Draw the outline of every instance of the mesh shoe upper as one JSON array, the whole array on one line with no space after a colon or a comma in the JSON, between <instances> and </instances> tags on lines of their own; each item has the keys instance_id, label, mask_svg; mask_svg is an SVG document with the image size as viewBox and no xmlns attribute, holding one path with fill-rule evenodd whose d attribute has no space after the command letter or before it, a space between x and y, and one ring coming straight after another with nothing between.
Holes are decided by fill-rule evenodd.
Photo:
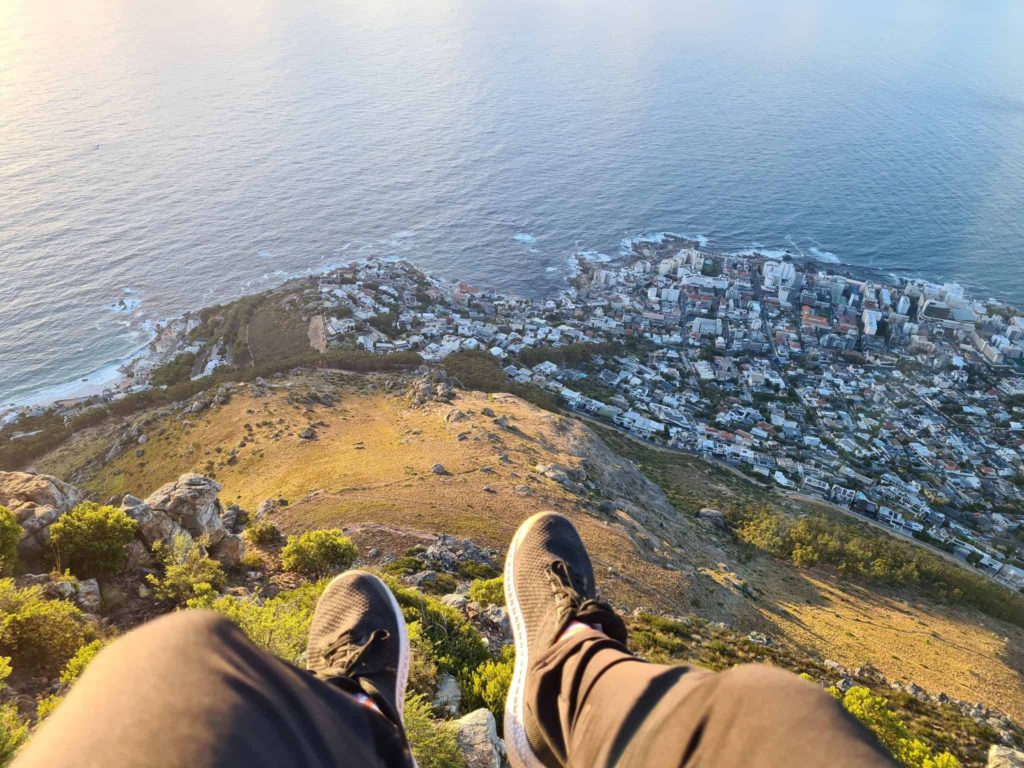
<instances>
[{"instance_id":1,"label":"mesh shoe upper","mask_svg":"<svg viewBox=\"0 0 1024 768\"><path fill-rule=\"evenodd\" d=\"M390 719L401 723L409 658L408 637L403 616L391 592L379 578L365 572L351 571L337 577L330 583L318 602L310 627L306 667L319 678L334 682L344 688L366 693Z\"/></svg>"},{"instance_id":2,"label":"mesh shoe upper","mask_svg":"<svg viewBox=\"0 0 1024 768\"><path fill-rule=\"evenodd\" d=\"M531 669L555 643L562 631L574 620L599 628L609 637L625 645L626 626L609 606L597 600L593 569L589 557L576 529L568 519L556 513L540 513L523 523L513 540L506 559L505 578L505 593L516 646L516 661L505 711L505 734L510 760L514 768L551 768L563 764L544 735L538 713L541 707L552 702L540 701Z\"/></svg>"}]
</instances>

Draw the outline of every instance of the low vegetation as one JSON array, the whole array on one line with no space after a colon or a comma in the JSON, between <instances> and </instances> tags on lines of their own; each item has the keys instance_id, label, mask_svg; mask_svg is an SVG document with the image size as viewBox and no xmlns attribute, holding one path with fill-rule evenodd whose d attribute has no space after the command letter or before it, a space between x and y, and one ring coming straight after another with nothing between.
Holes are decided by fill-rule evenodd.
<instances>
[{"instance_id":1,"label":"low vegetation","mask_svg":"<svg viewBox=\"0 0 1024 768\"><path fill-rule=\"evenodd\" d=\"M68 601L47 599L39 586L18 588L12 579L0 579L0 656L8 657L15 669L30 669L42 674L57 674L86 641L87 635L82 611Z\"/></svg>"},{"instance_id":2,"label":"low vegetation","mask_svg":"<svg viewBox=\"0 0 1024 768\"><path fill-rule=\"evenodd\" d=\"M823 515L807 515L797 518L769 508L738 506L727 511L726 516L739 540L799 566L809 566L821 563L836 567L841 575L896 586L916 586L931 597L944 601L973 606L994 617L1024 627L1024 597L1012 594L1008 590L916 546L860 524L833 519Z\"/></svg>"},{"instance_id":3,"label":"low vegetation","mask_svg":"<svg viewBox=\"0 0 1024 768\"><path fill-rule=\"evenodd\" d=\"M126 559L128 543L132 540L138 524L122 510L111 506L101 506L92 502L85 502L69 511L50 527L51 545L59 568L68 568L79 578L89 578L113 574L122 570Z\"/></svg>"},{"instance_id":4,"label":"low vegetation","mask_svg":"<svg viewBox=\"0 0 1024 768\"><path fill-rule=\"evenodd\" d=\"M504 605L504 581L502 575L491 579L477 579L472 582L469 587L468 594L469 599L483 605Z\"/></svg>"},{"instance_id":5,"label":"low vegetation","mask_svg":"<svg viewBox=\"0 0 1024 768\"><path fill-rule=\"evenodd\" d=\"M287 570L295 571L314 579L318 579L348 569L354 562L358 553L354 544L339 529L309 531L296 536L290 536L281 553L282 566Z\"/></svg>"},{"instance_id":6,"label":"low vegetation","mask_svg":"<svg viewBox=\"0 0 1024 768\"><path fill-rule=\"evenodd\" d=\"M194 598L205 596L223 587L225 578L222 566L216 561L209 558L203 546L184 533L178 533L169 547L154 546L154 551L162 561L164 572L162 576L150 574L146 577L157 599L181 605Z\"/></svg>"},{"instance_id":7,"label":"low vegetation","mask_svg":"<svg viewBox=\"0 0 1024 768\"><path fill-rule=\"evenodd\" d=\"M842 693L836 688L830 688L830 693L843 703L844 707L879 738L881 742L896 758L900 764L909 768L960 768L961 762L947 751L936 752L922 739L912 737L907 726L890 708L887 701L864 687L855 686Z\"/></svg>"},{"instance_id":8,"label":"low vegetation","mask_svg":"<svg viewBox=\"0 0 1024 768\"><path fill-rule=\"evenodd\" d=\"M17 547L22 531L13 513L5 507L0 506L0 576L6 575L12 572L17 560Z\"/></svg>"}]
</instances>

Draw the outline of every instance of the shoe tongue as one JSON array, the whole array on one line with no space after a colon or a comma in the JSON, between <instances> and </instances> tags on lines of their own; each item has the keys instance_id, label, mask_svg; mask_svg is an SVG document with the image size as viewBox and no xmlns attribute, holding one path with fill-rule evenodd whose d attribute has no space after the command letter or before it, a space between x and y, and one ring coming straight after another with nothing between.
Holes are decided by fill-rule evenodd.
<instances>
[{"instance_id":1,"label":"shoe tongue","mask_svg":"<svg viewBox=\"0 0 1024 768\"><path fill-rule=\"evenodd\" d=\"M609 605L593 599L584 602L573 618L577 621L592 626L600 625L600 630L609 637L625 645L627 644L628 632L624 622Z\"/></svg>"}]
</instances>

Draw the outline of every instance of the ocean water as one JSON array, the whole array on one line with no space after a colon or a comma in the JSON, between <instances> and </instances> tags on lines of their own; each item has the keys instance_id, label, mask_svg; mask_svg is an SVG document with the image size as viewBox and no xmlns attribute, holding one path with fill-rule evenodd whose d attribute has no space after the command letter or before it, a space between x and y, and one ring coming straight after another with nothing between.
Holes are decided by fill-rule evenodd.
<instances>
[{"instance_id":1,"label":"ocean water","mask_svg":"<svg viewBox=\"0 0 1024 768\"><path fill-rule=\"evenodd\" d=\"M1018 0L715 0L472 0L312 0L300 3L265 0L0 0L0 404L30 399L88 374L102 380L115 362L145 342L155 320L277 284L288 276L362 256L405 256L443 275L536 296L561 288L574 251L616 252L624 239L661 229L700 237L720 249L783 248L971 286L978 294L1024 303L1024 5Z\"/></svg>"}]
</instances>

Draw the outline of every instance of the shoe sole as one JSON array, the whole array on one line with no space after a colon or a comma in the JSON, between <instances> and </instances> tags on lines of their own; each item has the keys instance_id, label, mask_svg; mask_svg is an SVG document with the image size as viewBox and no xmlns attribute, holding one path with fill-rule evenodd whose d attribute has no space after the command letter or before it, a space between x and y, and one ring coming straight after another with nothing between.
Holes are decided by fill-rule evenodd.
<instances>
[{"instance_id":1,"label":"shoe sole","mask_svg":"<svg viewBox=\"0 0 1024 768\"><path fill-rule=\"evenodd\" d=\"M399 716L404 721L404 702L410 664L410 643L404 615L392 591L378 576L362 571L362 575L374 579L388 599L393 612L397 618L397 622L400 646L398 666L396 676L395 701ZM334 578L325 591L325 593L337 582L344 579L347 574L341 574Z\"/></svg>"},{"instance_id":2,"label":"shoe sole","mask_svg":"<svg viewBox=\"0 0 1024 768\"><path fill-rule=\"evenodd\" d=\"M514 564L519 546L540 519L553 513L542 512L534 515L521 525L514 536L507 553L504 571L504 593L515 645L515 663L504 714L504 734L507 752L513 768L549 768L536 755L530 746L526 731L524 715L526 678L530 663L525 622L515 589Z\"/></svg>"}]
</instances>

